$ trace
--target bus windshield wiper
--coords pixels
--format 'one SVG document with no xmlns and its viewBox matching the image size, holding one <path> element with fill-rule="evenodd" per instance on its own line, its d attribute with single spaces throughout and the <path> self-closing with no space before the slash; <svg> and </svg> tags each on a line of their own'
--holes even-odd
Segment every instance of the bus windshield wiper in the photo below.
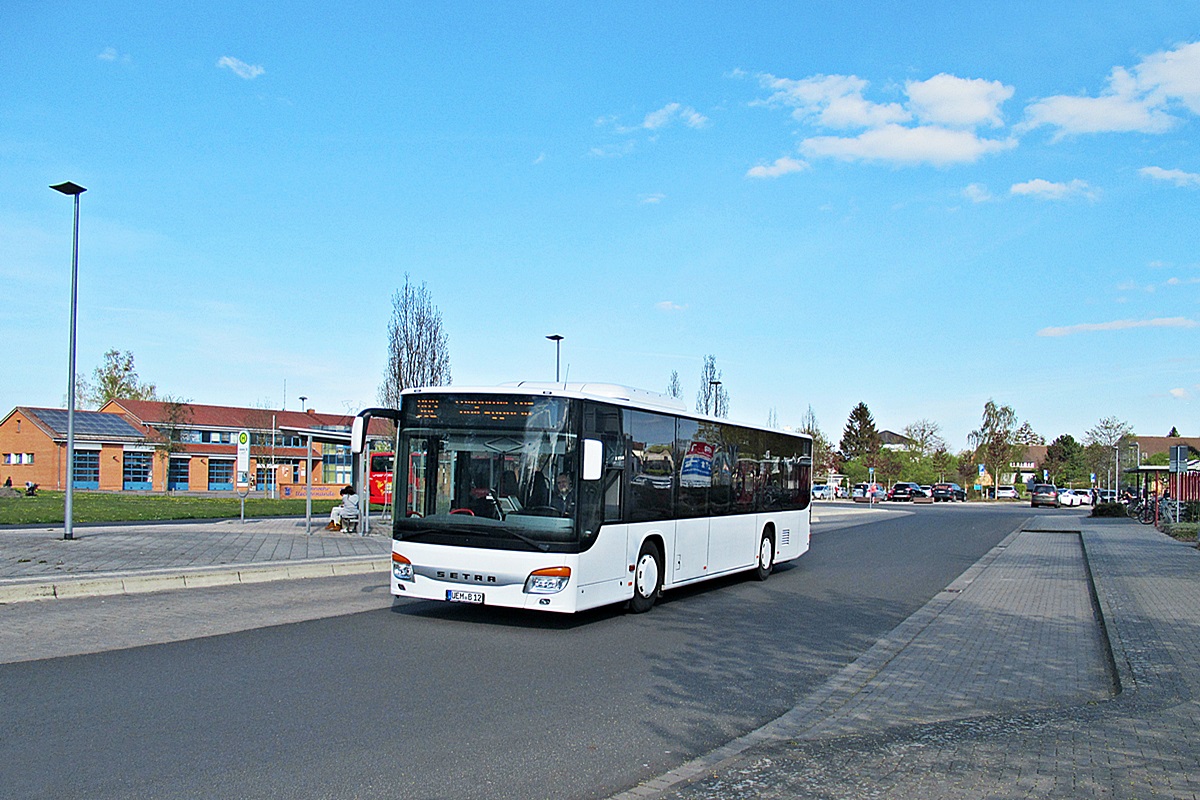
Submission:
<svg viewBox="0 0 1200 800">
<path fill-rule="evenodd" d="M 543 552 L 547 552 L 550 545 L 544 542 L 539 542 L 505 526 L 490 526 L 486 529 L 490 531 L 500 531 L 537 549 Z"/>
</svg>

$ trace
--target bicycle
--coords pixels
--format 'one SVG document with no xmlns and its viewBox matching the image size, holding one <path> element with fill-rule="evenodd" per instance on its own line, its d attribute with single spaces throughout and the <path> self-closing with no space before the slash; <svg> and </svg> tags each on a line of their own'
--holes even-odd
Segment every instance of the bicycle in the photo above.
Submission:
<svg viewBox="0 0 1200 800">
<path fill-rule="evenodd" d="M 1127 506 L 1127 512 L 1130 517 L 1137 520 L 1140 524 L 1152 524 L 1155 520 L 1155 503 L 1153 498 L 1147 498 L 1145 499 L 1131 499 Z"/>
</svg>

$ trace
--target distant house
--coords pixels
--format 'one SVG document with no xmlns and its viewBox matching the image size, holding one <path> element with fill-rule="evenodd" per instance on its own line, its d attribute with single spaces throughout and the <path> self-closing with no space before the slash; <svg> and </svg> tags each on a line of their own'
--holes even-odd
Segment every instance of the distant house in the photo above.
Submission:
<svg viewBox="0 0 1200 800">
<path fill-rule="evenodd" d="M 108 402 L 100 411 L 76 411 L 75 419 L 74 487 L 112 491 L 146 491 L 233 492 L 235 487 L 236 434 L 243 429 L 250 433 L 250 475 L 255 489 L 292 494 L 292 486 L 304 487 L 310 454 L 305 430 L 348 434 L 353 417 L 347 415 L 192 404 L 175 405 L 161 402 L 120 399 Z M 30 480 L 45 488 L 64 489 L 66 484 L 67 410 L 18 406 L 0 422 L 0 474 L 20 487 Z M 336 496 L 337 489 L 352 481 L 352 459 L 347 445 L 314 443 L 312 452 L 314 496 Z M 169 439 L 175 443 L 169 448 L 164 445 Z"/>
<path fill-rule="evenodd" d="M 907 449 L 913 446 L 913 440 L 901 434 L 888 430 L 881 430 L 879 434 L 882 449 L 897 451 Z"/>
</svg>

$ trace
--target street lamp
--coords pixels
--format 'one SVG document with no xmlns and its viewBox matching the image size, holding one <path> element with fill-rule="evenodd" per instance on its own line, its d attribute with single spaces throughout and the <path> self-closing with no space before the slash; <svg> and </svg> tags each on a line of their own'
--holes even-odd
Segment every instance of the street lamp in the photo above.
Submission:
<svg viewBox="0 0 1200 800">
<path fill-rule="evenodd" d="M 555 382 L 559 382 L 560 362 L 560 352 L 561 342 L 564 337 L 557 334 L 552 334 L 545 337 L 546 339 L 554 341 L 556 346 L 556 373 Z"/>
<path fill-rule="evenodd" d="M 87 189 L 72 182 L 68 181 L 49 187 L 54 190 L 74 197 L 74 217 L 70 316 L 69 366 L 68 389 L 68 411 L 65 506 L 64 511 L 64 540 L 73 540 L 74 439 L 76 352 L 77 282 L 78 266 L 79 196 Z"/>
<path fill-rule="evenodd" d="M 302 405 L 302 412 L 305 411 L 305 403 L 308 398 L 306 397 L 308 396 L 299 396 L 299 400 L 301 401 Z"/>
</svg>

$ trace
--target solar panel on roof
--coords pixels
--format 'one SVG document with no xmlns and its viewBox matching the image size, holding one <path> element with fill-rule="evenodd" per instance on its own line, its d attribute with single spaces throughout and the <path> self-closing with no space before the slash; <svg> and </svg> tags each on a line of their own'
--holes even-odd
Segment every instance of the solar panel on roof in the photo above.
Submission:
<svg viewBox="0 0 1200 800">
<path fill-rule="evenodd" d="M 141 438 L 143 434 L 120 415 L 90 411 L 76 411 L 75 416 L 75 435 L 121 438 Z M 68 427 L 68 411 L 59 409 L 30 409 L 34 414 L 57 433 L 65 435 Z"/>
</svg>

